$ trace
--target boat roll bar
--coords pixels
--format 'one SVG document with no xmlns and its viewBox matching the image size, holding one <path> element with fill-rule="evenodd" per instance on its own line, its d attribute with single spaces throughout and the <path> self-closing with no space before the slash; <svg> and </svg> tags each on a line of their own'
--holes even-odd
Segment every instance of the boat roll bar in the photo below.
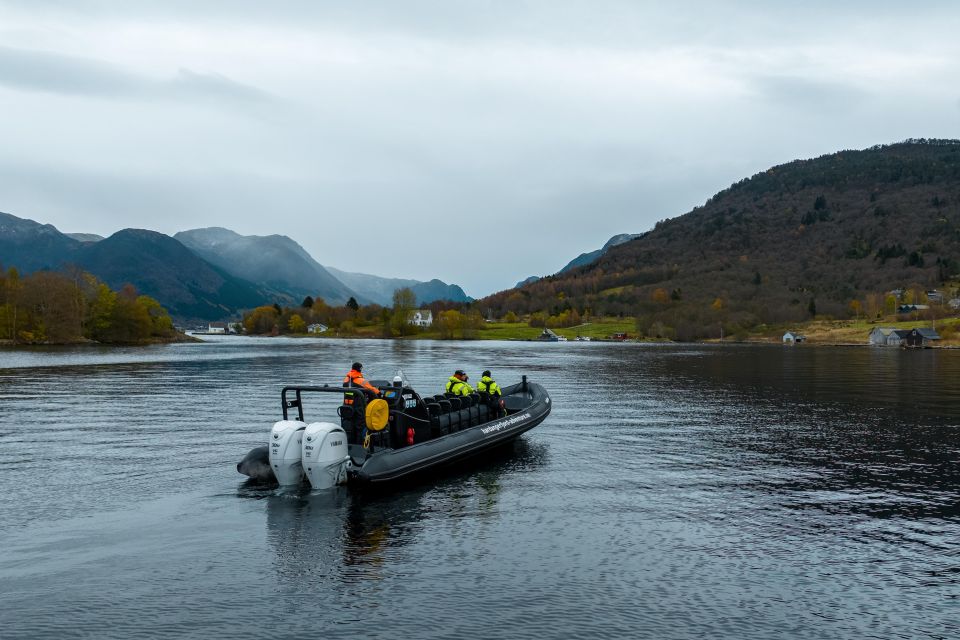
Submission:
<svg viewBox="0 0 960 640">
<path fill-rule="evenodd" d="M 296 407 L 297 409 L 298 420 L 304 421 L 302 398 L 302 392 L 323 392 L 338 393 L 342 394 L 348 391 L 355 392 L 361 392 L 370 398 L 376 396 L 373 392 L 363 387 L 355 386 L 349 387 L 324 385 L 322 386 L 287 386 L 283 388 L 281 394 L 283 419 L 288 420 L 288 409 Z M 287 394 L 289 390 L 295 393 L 295 399 L 291 400 L 287 400 Z"/>
</svg>

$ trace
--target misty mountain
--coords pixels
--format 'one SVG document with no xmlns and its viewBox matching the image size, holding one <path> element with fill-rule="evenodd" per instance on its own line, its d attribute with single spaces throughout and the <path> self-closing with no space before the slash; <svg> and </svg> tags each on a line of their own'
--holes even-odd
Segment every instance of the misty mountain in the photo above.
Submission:
<svg viewBox="0 0 960 640">
<path fill-rule="evenodd" d="M 609 239 L 601 248 L 593 251 L 581 254 L 565 265 L 562 269 L 557 272 L 559 274 L 567 272 L 577 267 L 593 263 L 602 256 L 606 254 L 611 248 L 637 238 L 643 234 L 618 234 Z M 520 288 L 538 281 L 542 278 L 539 276 L 532 275 L 520 281 L 513 288 Z"/>
<path fill-rule="evenodd" d="M 327 269 L 338 279 L 353 290 L 360 296 L 382 305 L 387 306 L 391 305 L 394 291 L 399 288 L 408 287 L 413 291 L 419 304 L 426 304 L 438 300 L 450 300 L 460 302 L 464 302 L 472 300 L 458 285 L 445 283 L 437 279 L 426 282 L 411 279 L 389 278 L 366 274 L 345 272 L 328 266 Z"/>
<path fill-rule="evenodd" d="M 175 239 L 157 232 L 138 229 L 124 229 L 99 242 L 84 245 L 75 262 L 116 290 L 129 282 L 141 293 L 155 298 L 175 317 L 181 320 L 218 320 L 238 316 L 240 310 L 252 308 L 268 302 L 268 295 L 252 283 L 235 277 L 200 258 Z"/>
<path fill-rule="evenodd" d="M 65 235 L 80 242 L 98 242 L 104 239 L 103 237 L 97 234 L 87 233 L 65 233 Z"/>
<path fill-rule="evenodd" d="M 256 236 L 242 236 L 228 229 L 215 227 L 178 232 L 174 237 L 203 259 L 238 277 L 259 284 L 289 297 L 289 302 L 299 303 L 306 296 L 321 297 L 331 304 L 343 304 L 355 293 L 311 257 L 297 242 L 284 235 Z"/>
<path fill-rule="evenodd" d="M 23 273 L 59 269 L 69 265 L 78 265 L 115 289 L 131 283 L 140 293 L 156 298 L 178 321 L 218 320 L 237 317 L 240 311 L 270 302 L 270 295 L 251 283 L 235 277 L 201 259 L 175 239 L 153 231 L 130 229 L 122 230 L 105 239 L 82 242 L 58 231 L 55 227 L 0 212 L 0 262 L 5 267 L 15 267 Z"/>
<path fill-rule="evenodd" d="M 51 270 L 75 260 L 82 246 L 80 242 L 61 233 L 52 225 L 44 225 L 29 219 L 24 219 L 8 214 L 0 212 L 0 264 L 3 268 L 16 267 L 21 273 L 28 273 L 40 270 Z"/>
<path fill-rule="evenodd" d="M 578 267 L 593 263 L 602 256 L 606 254 L 611 248 L 619 245 L 639 237 L 642 234 L 618 234 L 609 239 L 601 248 L 590 252 L 580 254 L 561 269 L 558 273 L 564 273 Z M 527 284 L 530 279 L 529 278 L 522 283 Z"/>
</svg>

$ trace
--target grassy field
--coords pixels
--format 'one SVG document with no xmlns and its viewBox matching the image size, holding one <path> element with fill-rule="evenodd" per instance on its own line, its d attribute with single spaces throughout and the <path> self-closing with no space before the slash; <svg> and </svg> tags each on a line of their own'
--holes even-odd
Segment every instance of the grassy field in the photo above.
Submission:
<svg viewBox="0 0 960 640">
<path fill-rule="evenodd" d="M 887 319 L 873 321 L 861 320 L 817 320 L 787 325 L 774 325 L 759 327 L 750 333 L 745 341 L 779 343 L 786 331 L 797 331 L 806 336 L 808 344 L 835 345 L 867 345 L 868 335 L 874 327 L 890 327 L 901 329 L 930 326 L 930 321 L 920 320 L 899 321 L 895 315 Z M 631 317 L 621 318 L 605 318 L 573 327 L 554 329 L 557 334 L 573 340 L 579 335 L 596 340 L 608 339 L 613 333 L 626 333 L 632 338 L 636 337 L 635 320 Z M 494 322 L 485 324 L 476 334 L 476 340 L 534 340 L 542 333 L 542 328 L 531 327 L 525 322 Z M 941 346 L 960 346 L 960 318 L 944 318 L 936 321 L 936 328 L 943 338 L 937 345 Z M 383 331 L 379 326 L 359 327 L 354 337 L 380 337 Z M 440 339 L 439 330 L 431 329 L 403 339 Z"/>
<path fill-rule="evenodd" d="M 869 334 L 875 327 L 891 327 L 897 329 L 911 329 L 917 327 L 930 327 L 930 322 L 925 320 L 898 321 L 895 315 L 887 319 L 871 321 L 863 320 L 817 320 L 787 326 L 769 327 L 751 334 L 749 341 L 774 342 L 781 342 L 783 334 L 787 331 L 795 330 L 805 336 L 809 344 L 867 344 Z M 943 338 L 938 344 L 942 346 L 960 346 L 960 336 L 957 332 L 960 327 L 960 318 L 945 318 L 937 321 L 936 328 Z"/>
<path fill-rule="evenodd" d="M 627 333 L 635 337 L 636 332 L 633 318 L 612 318 L 598 320 L 573 327 L 554 329 L 554 332 L 571 340 L 575 339 L 578 335 L 595 339 L 604 339 L 615 333 Z M 504 322 L 485 323 L 483 327 L 477 331 L 476 338 L 482 340 L 534 340 L 542 333 L 543 328 L 531 327 L 525 322 L 508 323 Z M 416 336 L 422 338 L 439 338 L 439 333 L 435 331 L 427 331 Z"/>
</svg>

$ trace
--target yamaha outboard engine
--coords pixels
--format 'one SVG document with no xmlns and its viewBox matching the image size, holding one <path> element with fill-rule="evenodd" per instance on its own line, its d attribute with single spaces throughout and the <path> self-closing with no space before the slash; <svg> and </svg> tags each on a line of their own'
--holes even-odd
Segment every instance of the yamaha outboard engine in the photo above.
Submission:
<svg viewBox="0 0 960 640">
<path fill-rule="evenodd" d="M 303 433 L 302 446 L 302 467 L 313 488 L 324 489 L 346 481 L 346 467 L 349 460 L 347 436 L 342 426 L 326 422 L 318 422 L 308 425 Z"/>
<path fill-rule="evenodd" d="M 299 485 L 302 479 L 303 471 L 301 461 L 301 453 L 303 434 L 307 425 L 303 422 L 298 420 L 284 420 L 276 422 L 271 431 L 269 447 L 269 457 L 270 465 L 278 481 L 281 486 Z"/>
</svg>

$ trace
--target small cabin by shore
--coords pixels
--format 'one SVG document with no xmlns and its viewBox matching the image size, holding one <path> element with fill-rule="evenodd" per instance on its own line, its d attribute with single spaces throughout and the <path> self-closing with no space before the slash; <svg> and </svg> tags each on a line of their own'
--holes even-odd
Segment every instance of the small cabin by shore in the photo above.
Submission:
<svg viewBox="0 0 960 640">
<path fill-rule="evenodd" d="M 788 331 L 783 335 L 782 340 L 783 343 L 793 345 L 804 342 L 807 338 L 798 332 L 794 331 Z"/>
</svg>

